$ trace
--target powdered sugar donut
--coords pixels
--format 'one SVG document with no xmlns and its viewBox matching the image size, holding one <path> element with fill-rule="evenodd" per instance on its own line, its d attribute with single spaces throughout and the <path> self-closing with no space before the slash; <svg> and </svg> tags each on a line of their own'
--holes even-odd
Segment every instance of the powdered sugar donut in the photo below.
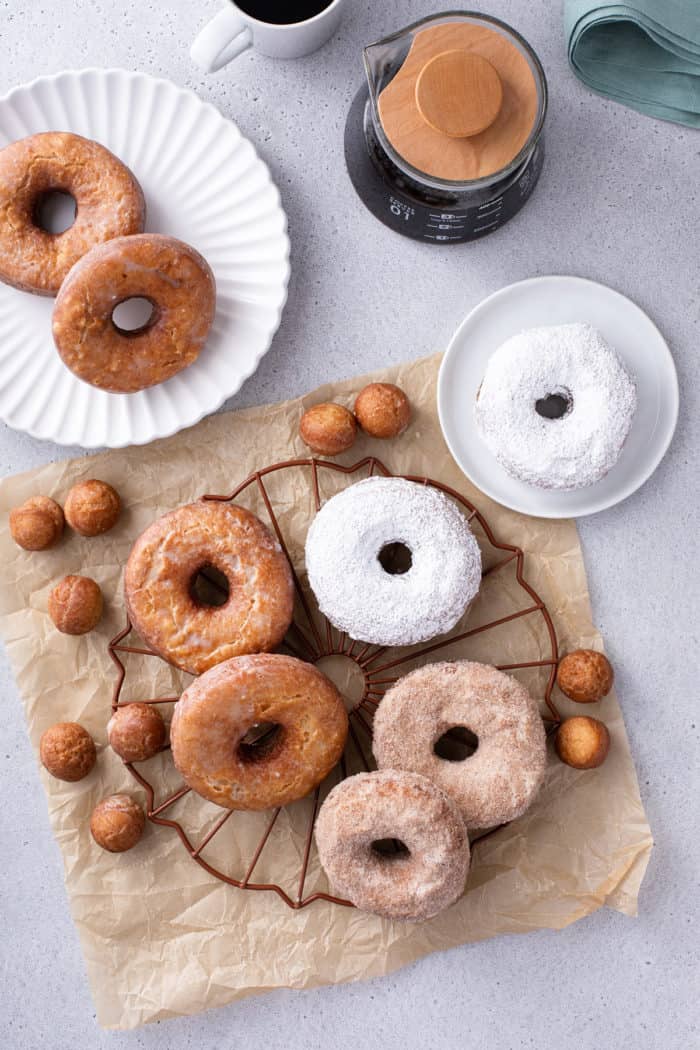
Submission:
<svg viewBox="0 0 700 1050">
<path fill-rule="evenodd" d="M 306 540 L 306 564 L 310 584 L 322 611 L 335 626 L 357 640 L 387 646 L 413 645 L 447 632 L 457 623 L 480 588 L 481 558 L 479 547 L 462 512 L 437 489 L 397 478 L 372 477 L 355 484 L 328 500 L 312 523 Z"/>
<path fill-rule="evenodd" d="M 629 432 L 637 403 L 635 383 L 617 354 L 591 325 L 579 323 L 530 329 L 507 340 L 490 358 L 475 404 L 476 425 L 484 441 L 509 474 L 529 484 L 550 489 L 570 490 L 593 485 L 615 465 Z"/>
<path fill-rule="evenodd" d="M 373 729 L 373 749 L 379 768 L 409 770 L 430 778 L 457 802 L 467 827 L 477 829 L 498 825 L 514 819 L 524 813 L 542 784 L 546 763 L 545 732 L 536 702 L 521 683 L 491 666 L 465 661 L 429 664 L 400 679 L 384 696 L 375 715 Z M 455 761 L 440 756 L 435 746 L 445 734 L 459 727 L 470 731 L 477 739 L 476 749 L 470 757 Z"/>
<path fill-rule="evenodd" d="M 457 806 L 445 793 L 425 777 L 397 770 L 386 770 L 381 772 L 361 773 L 344 780 L 331 791 L 320 810 L 315 829 L 319 858 L 335 892 L 351 900 L 359 909 L 390 918 L 417 921 L 429 919 L 453 903 L 464 891 L 470 856 L 467 834 Z M 388 845 L 393 840 L 394 849 L 380 850 L 379 846 Z"/>
</svg>

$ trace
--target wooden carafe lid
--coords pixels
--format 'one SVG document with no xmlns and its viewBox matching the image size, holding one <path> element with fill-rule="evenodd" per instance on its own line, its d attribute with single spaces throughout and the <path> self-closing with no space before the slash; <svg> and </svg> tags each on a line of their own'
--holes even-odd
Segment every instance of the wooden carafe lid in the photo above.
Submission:
<svg viewBox="0 0 700 1050">
<path fill-rule="evenodd" d="M 452 22 L 419 30 L 401 68 L 379 97 L 378 106 L 382 127 L 393 148 L 411 165 L 427 175 L 444 180 L 464 182 L 487 177 L 508 166 L 525 145 L 537 118 L 538 98 L 536 81 L 526 57 L 507 36 L 483 25 L 460 22 Z"/>
</svg>

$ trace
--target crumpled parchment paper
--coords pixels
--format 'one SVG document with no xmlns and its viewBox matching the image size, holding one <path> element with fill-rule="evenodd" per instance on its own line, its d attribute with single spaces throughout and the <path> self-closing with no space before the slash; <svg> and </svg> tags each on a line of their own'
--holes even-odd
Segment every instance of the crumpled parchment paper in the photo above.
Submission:
<svg viewBox="0 0 700 1050">
<path fill-rule="evenodd" d="M 140 846 L 120 857 L 100 851 L 91 840 L 88 824 L 92 807 L 103 795 L 124 790 L 143 800 L 142 791 L 105 742 L 115 674 L 106 643 L 126 622 L 120 579 L 133 540 L 156 516 L 205 493 L 227 493 L 259 466 L 308 454 L 297 433 L 303 408 L 329 398 L 351 405 L 365 378 L 328 385 L 302 399 L 212 417 L 175 437 L 152 444 L 51 465 L 2 481 L 0 550 L 5 573 L 0 595 L 0 628 L 20 691 L 55 834 L 62 852 L 70 907 L 80 935 L 99 1022 L 106 1027 L 129 1028 L 158 1019 L 195 1012 L 274 987 L 310 987 L 385 974 L 429 952 L 501 934 L 565 926 L 606 904 L 632 916 L 652 844 L 618 703 L 612 693 L 599 705 L 583 708 L 553 694 L 562 714 L 589 713 L 606 721 L 613 741 L 609 758 L 600 770 L 578 773 L 550 757 L 546 786 L 528 814 L 475 847 L 466 896 L 442 915 L 423 925 L 394 923 L 321 901 L 294 912 L 273 893 L 242 891 L 218 881 L 190 859 L 174 830 L 149 824 Z M 416 410 L 413 424 L 399 440 L 382 442 L 363 437 L 338 461 L 350 464 L 374 454 L 393 472 L 431 476 L 459 490 L 483 512 L 500 540 L 524 548 L 526 577 L 546 603 L 554 619 L 561 652 L 574 647 L 603 647 L 592 622 L 584 565 L 574 522 L 527 518 L 500 507 L 474 488 L 453 463 L 441 435 L 435 407 L 437 355 L 372 376 L 401 384 Z M 40 553 L 22 552 L 9 537 L 7 511 L 33 494 L 47 494 L 62 502 L 73 482 L 90 477 L 106 479 L 120 491 L 126 509 L 117 527 L 107 535 L 87 540 L 69 531 L 58 548 Z M 80 784 L 66 784 L 50 778 L 38 763 L 39 738 L 48 725 L 65 720 L 81 721 L 101 745 L 97 768 Z M 75 639 L 55 632 L 46 612 L 48 591 L 69 571 L 93 576 L 104 590 L 107 614 L 93 634 Z M 501 664 L 549 656 L 539 617 L 528 615 L 451 648 L 447 656 L 465 656 Z M 295 896 L 310 804 L 307 799 L 283 811 L 255 870 L 255 881 L 274 880 Z M 295 468 L 270 477 L 268 488 L 296 564 L 302 563 L 303 541 L 313 508 L 307 471 Z M 239 879 L 247 867 L 267 814 L 236 814 L 213 841 L 206 858 Z M 125 699 L 177 694 L 184 678 L 157 660 L 129 656 Z M 475 624 L 495 617 L 512 600 L 523 602 L 508 568 L 488 585 L 469 614 Z M 199 842 L 221 812 L 190 793 L 168 811 Z M 158 799 L 180 783 L 167 752 L 139 768 L 158 785 Z M 304 894 L 328 887 L 313 848 Z M 541 699 L 547 671 L 516 672 Z M 265 517 L 258 491 L 250 489 L 242 500 Z M 324 497 L 345 482 L 322 476 Z"/>
</svg>

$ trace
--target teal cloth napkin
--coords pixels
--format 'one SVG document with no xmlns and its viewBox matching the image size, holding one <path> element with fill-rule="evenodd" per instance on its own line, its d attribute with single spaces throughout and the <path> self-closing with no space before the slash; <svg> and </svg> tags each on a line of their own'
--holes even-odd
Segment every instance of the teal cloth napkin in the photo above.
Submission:
<svg viewBox="0 0 700 1050">
<path fill-rule="evenodd" d="M 607 3 L 600 0 L 565 0 L 565 20 L 569 60 L 578 77 L 593 90 L 648 115 L 700 128 L 700 0 L 631 0 L 627 3 Z"/>
</svg>

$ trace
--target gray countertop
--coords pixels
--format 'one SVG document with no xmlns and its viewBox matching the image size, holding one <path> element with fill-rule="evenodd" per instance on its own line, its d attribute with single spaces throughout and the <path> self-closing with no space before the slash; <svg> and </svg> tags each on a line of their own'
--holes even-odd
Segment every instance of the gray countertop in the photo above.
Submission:
<svg viewBox="0 0 700 1050">
<path fill-rule="evenodd" d="M 698 204 L 700 133 L 648 119 L 588 93 L 567 69 L 560 5 L 549 0 L 489 0 L 486 9 L 517 27 L 539 52 L 550 81 L 546 171 L 530 204 L 505 230 L 474 245 L 441 249 L 400 239 L 373 219 L 354 196 L 343 162 L 343 120 L 362 75 L 360 46 L 439 7 L 414 0 L 353 0 L 338 37 L 319 53 L 291 64 L 246 54 L 217 76 L 200 75 L 188 58 L 189 41 L 217 1 L 164 3 L 0 0 L 0 93 L 43 73 L 90 65 L 139 68 L 190 87 L 237 121 L 271 166 L 289 216 L 293 273 L 283 324 L 259 370 L 227 408 L 285 398 L 327 381 L 442 349 L 465 313 L 487 294 L 515 280 L 547 273 L 572 273 L 603 281 L 631 297 L 650 314 L 670 342 L 679 372 L 682 416 L 672 448 L 653 478 L 625 504 L 579 523 L 596 620 L 613 661 L 643 797 L 656 842 L 635 921 L 604 910 L 564 931 L 503 938 L 429 957 L 386 979 L 304 993 L 278 992 L 190 1019 L 164 1023 L 130 1033 L 103 1033 L 96 1027 L 77 937 L 68 912 L 58 849 L 52 838 L 14 682 L 3 662 L 0 716 L 2 778 L 0 896 L 2 986 L 0 1027 L 7 1050 L 117 1046 L 132 1048 L 335 1047 L 531 1047 L 542 1050 L 632 1047 L 686 1050 L 697 1042 L 697 925 L 698 761 L 697 515 L 699 490 L 697 363 L 700 340 L 700 209 Z M 0 427 L 0 470 L 13 473 L 75 453 Z"/>
</svg>

